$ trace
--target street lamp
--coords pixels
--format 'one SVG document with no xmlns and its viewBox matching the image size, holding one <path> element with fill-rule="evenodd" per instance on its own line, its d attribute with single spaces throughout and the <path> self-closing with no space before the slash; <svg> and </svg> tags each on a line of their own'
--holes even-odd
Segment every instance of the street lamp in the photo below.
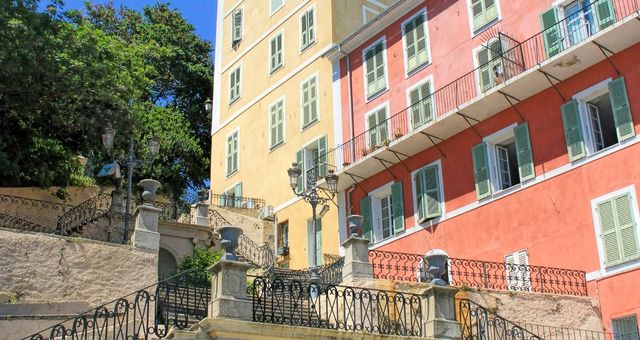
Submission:
<svg viewBox="0 0 640 340">
<path fill-rule="evenodd" d="M 317 184 L 318 176 L 314 174 L 313 178 L 308 178 L 312 183 L 311 187 L 298 193 L 296 189 L 300 180 L 302 171 L 298 166 L 296 162 L 292 163 L 292 167 L 287 170 L 290 185 L 295 195 L 302 198 L 307 202 L 311 204 L 312 210 L 312 228 L 313 235 L 312 239 L 313 249 L 313 253 L 311 267 L 311 283 L 317 283 L 319 278 L 317 269 L 318 265 L 318 259 L 316 239 L 317 227 L 317 206 L 320 204 L 327 208 L 329 207 L 326 203 L 330 201 L 333 202 L 333 198 L 337 192 L 338 176 L 334 174 L 334 170 L 329 170 L 328 174 L 325 178 L 327 184 L 330 197 L 321 197 Z M 320 190 L 326 194 L 327 190 L 321 189 Z"/>
<path fill-rule="evenodd" d="M 207 118 L 211 118 L 212 117 L 213 103 L 211 99 L 210 98 L 207 98 L 206 102 L 205 100 L 205 110 L 207 113 Z"/>
<path fill-rule="evenodd" d="M 130 219 L 130 210 L 132 191 L 132 180 L 133 170 L 140 167 L 145 163 L 150 162 L 138 159 L 137 158 L 134 151 L 134 143 L 133 134 L 130 137 L 128 155 L 124 158 L 118 159 L 114 159 L 114 162 L 118 164 L 118 166 L 126 166 L 127 170 L 127 184 L 126 201 L 124 221 L 124 229 L 123 244 L 126 244 L 128 240 L 128 234 Z M 111 157 L 112 153 L 116 132 L 109 123 L 104 129 L 102 136 L 103 145 Z M 160 138 L 154 134 L 149 138 L 148 143 L 149 151 L 153 159 L 159 153 L 160 145 Z"/>
</svg>

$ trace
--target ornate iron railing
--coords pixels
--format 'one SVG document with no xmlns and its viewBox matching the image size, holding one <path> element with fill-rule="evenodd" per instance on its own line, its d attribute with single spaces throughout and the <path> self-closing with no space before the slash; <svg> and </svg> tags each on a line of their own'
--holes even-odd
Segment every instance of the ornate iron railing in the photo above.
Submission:
<svg viewBox="0 0 640 340">
<path fill-rule="evenodd" d="M 458 320 L 461 326 L 462 335 L 461 339 L 466 340 L 501 340 L 505 339 L 522 340 L 542 340 L 543 338 L 523 328 L 523 327 L 501 317 L 489 311 L 483 307 L 467 299 L 461 299 L 458 304 Z"/>
<path fill-rule="evenodd" d="M 639 336 L 638 331 L 626 334 L 616 334 L 608 332 L 592 330 L 578 329 L 540 325 L 536 324 L 523 323 L 519 325 L 524 329 L 539 336 L 544 339 L 580 340 L 638 340 Z"/>
<path fill-rule="evenodd" d="M 236 250 L 238 254 L 252 263 L 258 266 L 258 267 L 267 271 L 271 270 L 275 262 L 275 254 L 273 248 L 268 244 L 259 245 L 244 234 L 239 237 L 238 246 Z"/>
<path fill-rule="evenodd" d="M 60 217 L 72 208 L 72 206 L 64 204 L 22 197 L 0 194 L 0 226 L 5 228 L 48 233 L 55 233 L 57 228 L 59 216 Z"/>
<path fill-rule="evenodd" d="M 499 51 L 495 51 L 497 56 L 437 90 L 417 103 L 393 114 L 388 118 L 324 154 L 318 155 L 318 163 L 333 164 L 338 171 L 361 160 L 380 149 L 392 144 L 407 135 L 412 134 L 421 127 L 438 120 L 442 117 L 457 113 L 459 107 L 481 96 L 486 92 L 505 83 L 510 79 L 541 64 L 563 51 L 584 41 L 599 32 L 586 21 L 576 22 L 576 16 L 569 16 L 554 25 L 520 42 L 502 33 L 498 34 Z M 636 0 L 611 0 L 614 8 L 614 15 L 608 26 L 640 11 L 640 3 Z M 426 106 L 427 104 L 433 115 L 433 120 L 418 126 L 414 123 L 410 123 L 410 114 L 413 107 L 417 108 Z M 546 52 L 545 35 L 557 35 L 557 44 L 546 49 L 554 52 Z M 584 5 L 583 12 L 594 12 L 599 0 Z M 373 142 L 371 136 L 373 132 L 385 134 Z M 484 72 L 487 83 L 483 84 L 480 80 Z"/>
<path fill-rule="evenodd" d="M 184 222 L 182 221 L 191 222 L 191 207 L 182 202 L 160 202 L 156 201 L 153 205 L 157 208 L 162 209 L 160 220 L 167 221 Z"/>
<path fill-rule="evenodd" d="M 96 339 L 138 339 L 163 338 L 167 336 L 171 328 L 184 329 L 203 319 L 207 316 L 207 307 L 211 297 L 209 275 L 206 271 L 193 270 L 182 273 L 80 314 L 79 315 L 24 338 L 21 340 Z"/>
<path fill-rule="evenodd" d="M 587 296 L 586 274 L 584 271 L 570 269 L 538 266 L 534 266 L 466 259 L 450 258 L 447 264 L 446 280 L 452 285 L 492 289 Z M 428 264 L 424 256 L 416 254 L 392 252 L 377 250 L 369 250 L 369 259 L 373 266 L 374 272 L 374 277 L 402 281 L 413 281 L 424 282 L 429 281 Z"/>
<path fill-rule="evenodd" d="M 290 281 L 258 277 L 254 279 L 251 291 L 252 299 L 252 321 L 268 323 L 339 330 L 345 331 L 420 337 L 423 333 L 423 322 L 422 301 L 419 295 L 397 292 L 332 285 L 325 286 L 308 282 Z"/>
<path fill-rule="evenodd" d="M 322 265 L 317 268 L 319 284 L 327 285 L 336 285 L 342 282 L 342 270 L 344 266 L 344 257 L 338 257 L 337 255 L 333 255 L 328 259 L 333 259 L 334 261 Z M 278 279 L 286 281 L 290 281 L 311 282 L 311 273 L 312 269 L 308 268 L 295 270 L 280 268 L 273 268 L 267 275 L 272 279 Z"/>
<path fill-rule="evenodd" d="M 222 194 L 214 194 L 211 198 L 211 205 L 221 207 L 225 207 L 245 209 L 259 209 L 265 206 L 265 201 L 264 199 Z"/>
<path fill-rule="evenodd" d="M 110 194 L 99 194 L 70 209 L 58 219 L 57 228 L 58 226 L 58 233 L 62 235 L 70 235 L 81 234 L 82 228 L 86 225 L 109 213 L 110 211 L 116 214 L 124 216 L 124 207 L 114 210 L 111 209 L 112 199 Z"/>
</svg>

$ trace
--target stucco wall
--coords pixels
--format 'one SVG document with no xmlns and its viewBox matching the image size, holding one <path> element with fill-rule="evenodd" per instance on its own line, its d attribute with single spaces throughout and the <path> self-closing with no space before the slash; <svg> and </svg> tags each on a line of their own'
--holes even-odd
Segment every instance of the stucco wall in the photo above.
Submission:
<svg viewBox="0 0 640 340">
<path fill-rule="evenodd" d="M 80 239 L 21 232 L 5 229 L 0 229 L 0 279 L 0 292 L 17 297 L 19 302 L 39 302 L 87 301 L 92 306 L 115 299 L 157 282 L 157 253 L 145 251 L 127 246 Z"/>
</svg>

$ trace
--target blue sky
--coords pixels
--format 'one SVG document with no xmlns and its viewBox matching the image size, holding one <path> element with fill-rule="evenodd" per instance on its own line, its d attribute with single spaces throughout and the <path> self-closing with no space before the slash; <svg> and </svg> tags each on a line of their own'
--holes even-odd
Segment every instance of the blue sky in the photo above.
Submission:
<svg viewBox="0 0 640 340">
<path fill-rule="evenodd" d="M 215 39 L 215 23 L 217 4 L 217 0 L 176 0 L 172 1 L 164 1 L 170 3 L 171 7 L 180 11 L 192 25 L 196 28 L 196 32 L 203 38 L 213 43 Z M 113 0 L 114 6 L 119 6 L 123 4 L 134 9 L 141 9 L 146 5 L 156 4 L 157 0 Z M 66 9 L 83 9 L 85 0 L 64 0 Z M 47 5 L 48 1 L 46 0 L 41 0 L 41 6 Z M 91 0 L 96 3 L 106 2 L 108 0 Z"/>
</svg>

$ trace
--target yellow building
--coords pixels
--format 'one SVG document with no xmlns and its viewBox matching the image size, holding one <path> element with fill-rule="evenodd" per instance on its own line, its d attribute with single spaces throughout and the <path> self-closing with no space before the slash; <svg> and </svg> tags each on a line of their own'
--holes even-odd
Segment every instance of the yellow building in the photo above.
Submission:
<svg viewBox="0 0 640 340">
<path fill-rule="evenodd" d="M 317 164 L 317 155 L 341 143 L 340 89 L 337 63 L 327 58 L 326 54 L 342 39 L 389 7 L 395 0 L 219 0 L 215 57 L 214 104 L 212 134 L 211 193 L 265 199 L 268 205 L 273 206 L 278 230 L 275 245 L 279 249 L 288 242 L 289 256 L 279 256 L 279 262 L 292 268 L 301 268 L 310 266 L 313 246 L 310 205 L 295 196 L 290 188 L 287 170 L 295 160 L 306 170 L 316 167 L 323 173 L 327 168 Z M 318 254 L 339 254 L 339 241 L 347 236 L 338 233 L 338 216 L 345 219 L 346 213 L 331 205 L 330 209 L 320 220 L 317 236 Z M 322 255 L 317 260 L 322 264 Z"/>
</svg>

